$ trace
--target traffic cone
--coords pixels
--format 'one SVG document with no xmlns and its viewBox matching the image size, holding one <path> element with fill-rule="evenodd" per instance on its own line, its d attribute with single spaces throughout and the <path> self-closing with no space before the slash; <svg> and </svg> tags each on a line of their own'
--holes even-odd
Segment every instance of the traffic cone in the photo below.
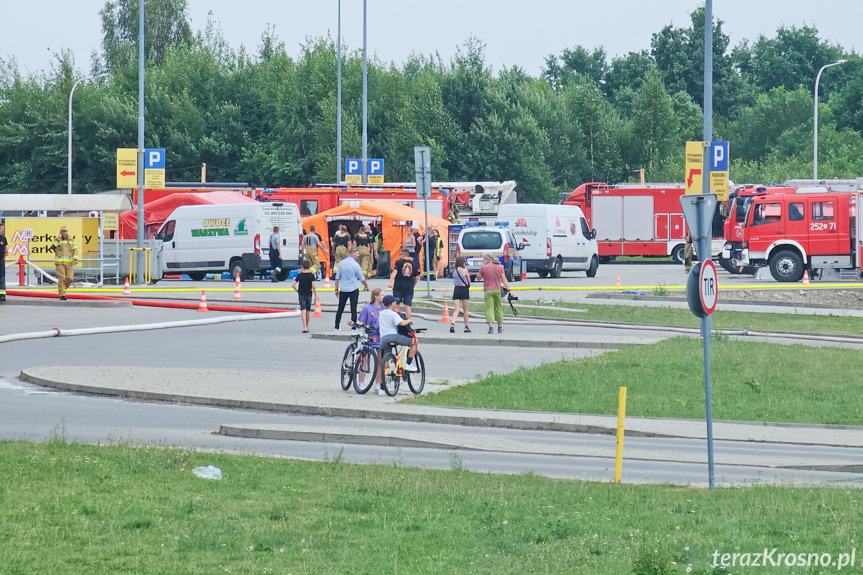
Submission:
<svg viewBox="0 0 863 575">
<path fill-rule="evenodd" d="M 235 282 L 234 300 L 241 300 L 241 283 L 239 274 L 237 274 Z"/>
<path fill-rule="evenodd" d="M 803 285 L 809 285 L 810 281 L 809 277 L 808 270 L 804 270 L 803 281 Z"/>
<path fill-rule="evenodd" d="M 331 285 L 330 286 L 330 281 L 329 276 L 326 276 L 325 279 L 324 284 L 324 288 L 326 289 L 330 289 Z"/>
<path fill-rule="evenodd" d="M 315 301 L 315 305 L 314 312 L 312 316 L 313 317 L 323 317 L 321 306 L 319 299 L 320 298 L 316 298 Z"/>
<path fill-rule="evenodd" d="M 439 323 L 447 323 L 447 324 L 451 323 L 451 322 L 449 314 L 448 304 L 446 301 L 443 310 L 441 320 L 440 318 Z"/>
<path fill-rule="evenodd" d="M 617 274 L 616 283 L 616 287 L 622 287 L 620 274 Z"/>
<path fill-rule="evenodd" d="M 199 312 L 207 312 L 209 311 L 207 305 L 205 292 L 206 291 L 202 290 L 201 298 L 200 299 L 199 306 L 197 310 Z"/>
<path fill-rule="evenodd" d="M 128 277 L 125 280 L 125 282 L 122 296 L 130 296 L 131 294 L 130 285 Z"/>
</svg>

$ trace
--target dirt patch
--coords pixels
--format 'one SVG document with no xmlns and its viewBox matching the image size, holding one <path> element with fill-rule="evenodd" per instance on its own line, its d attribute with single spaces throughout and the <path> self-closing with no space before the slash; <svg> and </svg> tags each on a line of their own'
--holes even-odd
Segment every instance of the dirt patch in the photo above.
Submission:
<svg viewBox="0 0 863 575">
<path fill-rule="evenodd" d="M 796 289 L 780 290 L 776 289 L 754 290 L 744 290 L 722 289 L 719 295 L 722 301 L 746 301 L 772 303 L 783 303 L 838 308 L 863 309 L 863 289 L 843 289 L 829 288 L 811 289 Z"/>
</svg>

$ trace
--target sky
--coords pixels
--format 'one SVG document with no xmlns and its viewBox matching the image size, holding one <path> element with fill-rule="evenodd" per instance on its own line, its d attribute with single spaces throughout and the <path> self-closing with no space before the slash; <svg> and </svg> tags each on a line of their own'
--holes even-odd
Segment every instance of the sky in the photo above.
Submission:
<svg viewBox="0 0 863 575">
<path fill-rule="evenodd" d="M 412 53 L 439 54 L 447 63 L 471 35 L 486 43 L 486 61 L 495 71 L 516 65 L 532 75 L 540 75 L 546 56 L 579 45 L 589 48 L 603 46 L 610 57 L 649 48 L 651 35 L 668 24 L 681 28 L 690 24 L 689 14 L 704 1 L 689 0 L 368 0 L 368 51 L 384 62 L 403 63 Z M 101 36 L 99 10 L 106 0 L 0 0 L 0 58 L 8 61 L 13 55 L 24 74 L 49 69 L 56 53 L 71 48 L 79 71 L 89 71 L 91 52 L 100 48 Z M 256 53 L 262 32 L 271 24 L 291 55 L 298 55 L 304 39 L 337 34 L 337 0 L 187 0 L 193 30 L 204 29 L 210 12 L 228 42 L 236 50 L 242 43 L 250 53 Z M 723 28 L 734 46 L 744 39 L 755 41 L 759 35 L 773 37 L 778 26 L 816 26 L 822 39 L 859 52 L 863 47 L 858 25 L 863 19 L 862 0 L 713 0 L 714 16 L 724 22 Z M 362 0 L 342 0 L 342 38 L 352 50 L 362 47 Z"/>
</svg>

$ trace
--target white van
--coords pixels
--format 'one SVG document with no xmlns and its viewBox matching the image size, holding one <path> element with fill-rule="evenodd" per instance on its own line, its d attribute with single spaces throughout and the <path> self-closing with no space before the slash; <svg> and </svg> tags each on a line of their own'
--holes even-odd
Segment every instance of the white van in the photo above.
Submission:
<svg viewBox="0 0 863 575">
<path fill-rule="evenodd" d="M 498 223 L 505 222 L 519 244 L 525 245 L 521 253 L 526 272 L 536 272 L 541 277 L 560 277 L 562 271 L 585 271 L 588 277 L 595 277 L 599 262 L 595 232 L 591 230 L 581 209 L 576 206 L 537 204 L 509 204 L 500 206 L 497 218 Z"/>
<path fill-rule="evenodd" d="M 294 204 L 266 203 L 244 203 L 239 204 L 182 206 L 175 209 L 156 234 L 155 239 L 162 241 L 162 266 L 165 274 L 187 274 L 194 280 L 203 279 L 207 273 L 220 273 L 228 270 L 233 279 L 239 274 L 243 281 L 255 273 L 264 273 L 270 269 L 269 252 L 269 238 L 275 225 L 280 228 L 283 265 L 280 279 L 287 279 L 289 271 L 299 267 L 301 224 L 298 207 Z"/>
</svg>

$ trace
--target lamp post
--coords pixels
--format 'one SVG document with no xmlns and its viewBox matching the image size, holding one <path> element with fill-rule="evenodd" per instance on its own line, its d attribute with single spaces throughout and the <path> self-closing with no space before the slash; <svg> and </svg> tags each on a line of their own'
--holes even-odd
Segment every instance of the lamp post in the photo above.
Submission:
<svg viewBox="0 0 863 575">
<path fill-rule="evenodd" d="M 69 97 L 68 122 L 68 167 L 67 190 L 67 194 L 72 195 L 72 134 L 73 130 L 72 119 L 72 105 L 74 92 L 78 84 L 100 78 L 106 77 L 110 74 L 105 73 L 99 75 L 80 79 L 74 84 Z"/>
<path fill-rule="evenodd" d="M 836 62 L 822 66 L 817 74 L 814 89 L 814 132 L 813 155 L 813 179 L 818 180 L 818 161 L 817 157 L 818 139 L 818 107 L 819 101 L 818 96 L 820 77 L 823 71 L 828 68 L 846 63 L 847 59 L 841 59 Z"/>
</svg>

